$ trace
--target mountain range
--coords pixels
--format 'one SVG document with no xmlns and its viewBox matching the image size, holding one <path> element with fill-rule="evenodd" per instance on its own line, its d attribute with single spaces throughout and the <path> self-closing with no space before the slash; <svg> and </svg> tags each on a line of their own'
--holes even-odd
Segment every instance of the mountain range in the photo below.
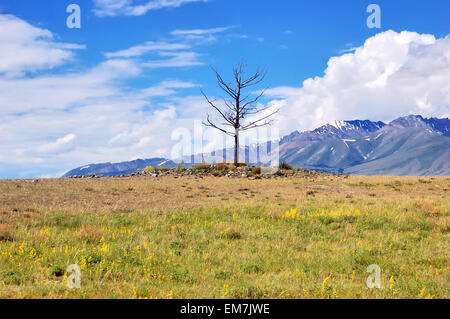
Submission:
<svg viewBox="0 0 450 319">
<path fill-rule="evenodd" d="M 285 162 L 297 167 L 336 173 L 362 175 L 412 175 L 416 176 L 427 175 L 450 175 L 450 119 L 426 118 L 419 115 L 410 115 L 398 118 L 387 124 L 379 121 L 362 120 L 342 121 L 334 121 L 310 131 L 300 132 L 296 131 L 280 139 L 279 143 L 272 143 L 278 146 L 280 161 Z M 162 167 L 175 167 L 177 161 L 191 162 L 191 156 L 173 161 L 161 158 L 118 163 L 93 164 L 78 168 L 66 173 L 63 177 L 78 175 L 98 175 L 113 176 L 132 173 L 147 166 Z M 204 160 L 210 162 L 223 160 L 224 154 L 228 159 L 232 158 L 232 149 L 218 150 L 210 154 L 198 154 L 193 156 L 198 163 Z M 241 150 L 245 158 L 249 159 L 250 148 L 273 147 L 271 142 L 260 145 L 253 145 Z M 269 158 L 260 160 L 255 164 L 262 165 L 267 164 Z"/>
<path fill-rule="evenodd" d="M 90 176 L 94 175 L 103 176 L 115 176 L 131 174 L 135 172 L 139 169 L 142 169 L 149 166 L 158 167 L 173 168 L 177 166 L 173 161 L 167 159 L 161 158 L 153 158 L 151 159 L 139 159 L 132 161 L 127 161 L 119 163 L 111 163 L 91 164 L 76 168 L 70 171 L 63 175 L 63 177 L 84 176 Z"/>
<path fill-rule="evenodd" d="M 336 121 L 325 125 L 312 131 L 304 132 L 292 135 L 280 144 L 280 159 L 293 165 L 305 168 L 349 174 L 366 175 L 450 175 L 450 119 L 424 118 L 418 114 L 399 118 L 387 124 L 381 122 L 361 121 Z"/>
</svg>

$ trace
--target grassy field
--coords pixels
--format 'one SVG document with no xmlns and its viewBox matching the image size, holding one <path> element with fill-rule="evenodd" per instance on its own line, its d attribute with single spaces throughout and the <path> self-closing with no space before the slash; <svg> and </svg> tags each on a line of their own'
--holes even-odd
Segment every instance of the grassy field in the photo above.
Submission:
<svg viewBox="0 0 450 319">
<path fill-rule="evenodd" d="M 0 181 L 0 298 L 449 298 L 450 252 L 449 238 L 450 178 L 446 177 L 347 177 L 320 175 L 314 177 L 261 180 L 189 177 L 89 179 L 9 180 Z M 66 267 L 71 264 L 78 264 L 82 270 L 81 289 L 68 289 Z M 381 289 L 368 289 L 366 267 L 376 263 L 381 269 Z"/>
</svg>

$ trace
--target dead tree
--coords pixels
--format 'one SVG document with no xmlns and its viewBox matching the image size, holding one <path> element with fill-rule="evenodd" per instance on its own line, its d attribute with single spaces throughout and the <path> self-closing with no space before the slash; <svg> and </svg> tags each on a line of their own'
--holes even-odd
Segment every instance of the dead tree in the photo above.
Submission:
<svg viewBox="0 0 450 319">
<path fill-rule="evenodd" d="M 247 78 L 243 79 L 244 67 L 242 61 L 233 69 L 233 82 L 226 82 L 216 69 L 212 68 L 216 76 L 218 86 L 226 93 L 226 97 L 222 98 L 224 103 L 221 107 L 216 103 L 216 99 L 212 100 L 201 90 L 202 93 L 208 103 L 218 116 L 219 120 L 213 121 L 208 112 L 206 121 L 203 125 L 214 128 L 234 138 L 234 165 L 238 167 L 239 161 L 239 132 L 251 129 L 271 125 L 273 121 L 270 118 L 279 111 L 277 110 L 264 115 L 260 113 L 268 110 L 270 106 L 264 106 L 258 105 L 258 101 L 264 94 L 267 89 L 263 89 L 256 95 L 252 91 L 245 93 L 245 89 L 255 86 L 263 81 L 267 73 L 264 68 L 258 68 L 255 73 Z M 245 123 L 245 118 L 256 116 L 257 119 L 252 118 L 248 123 Z M 258 114 L 262 115 L 258 119 Z"/>
</svg>

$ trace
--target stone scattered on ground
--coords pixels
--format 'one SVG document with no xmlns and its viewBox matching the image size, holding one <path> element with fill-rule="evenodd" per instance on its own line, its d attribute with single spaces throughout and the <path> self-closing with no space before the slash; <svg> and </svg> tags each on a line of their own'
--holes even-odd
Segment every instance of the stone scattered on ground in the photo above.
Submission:
<svg viewBox="0 0 450 319">
<path fill-rule="evenodd" d="M 246 178 L 251 180 L 277 178 L 310 177 L 314 177 L 320 174 L 324 175 L 339 176 L 334 174 L 325 173 L 304 169 L 291 168 L 287 169 L 281 169 L 265 167 L 246 166 L 246 165 L 236 167 L 230 164 L 218 164 L 214 165 L 203 164 L 186 168 L 177 168 L 173 169 L 163 168 L 154 168 L 150 167 L 143 169 L 131 174 L 121 175 L 115 177 L 123 177 L 144 176 L 156 178 L 158 177 L 171 176 L 177 178 L 187 176 L 198 178 L 209 177 L 242 178 Z M 104 177 L 99 175 L 92 175 L 88 176 L 73 176 L 68 178 L 99 178 Z"/>
</svg>

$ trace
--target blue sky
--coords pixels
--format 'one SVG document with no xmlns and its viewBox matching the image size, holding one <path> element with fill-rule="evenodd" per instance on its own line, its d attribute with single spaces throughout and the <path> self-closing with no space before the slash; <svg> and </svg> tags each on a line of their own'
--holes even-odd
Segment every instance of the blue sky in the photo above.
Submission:
<svg viewBox="0 0 450 319">
<path fill-rule="evenodd" d="M 409 30 L 442 37 L 450 33 L 450 3 L 445 0 L 421 1 L 402 0 L 390 1 L 356 1 L 352 0 L 334 1 L 329 0 L 309 1 L 290 0 L 266 1 L 211 0 L 207 2 L 187 3 L 178 8 L 172 8 L 150 11 L 140 16 L 130 16 L 98 17 L 94 11 L 95 7 L 92 0 L 65 1 L 43 0 L 7 0 L 2 2 L 1 9 L 3 13 L 11 13 L 35 25 L 52 31 L 65 42 L 85 44 L 88 49 L 78 54 L 79 62 L 75 67 L 89 67 L 103 60 L 103 52 L 116 51 L 151 40 L 156 41 L 168 38 L 171 31 L 179 29 L 210 29 L 218 27 L 231 27 L 214 45 L 206 45 L 199 48 L 206 66 L 212 65 L 224 70 L 231 68 L 239 59 L 244 58 L 249 62 L 250 66 L 267 65 L 270 71 L 270 86 L 287 85 L 299 85 L 304 79 L 322 74 L 330 57 L 349 47 L 361 45 L 366 39 L 381 31 L 391 29 L 396 31 Z M 196 68 L 194 75 L 191 69 L 166 69 L 152 73 L 150 79 L 138 79 L 132 84 L 144 87 L 153 81 L 157 81 L 161 78 L 182 78 L 208 85 L 211 81 L 211 73 L 208 67 Z M 66 6 L 72 3 L 79 4 L 82 10 L 82 28 L 79 30 L 66 28 Z M 382 12 L 382 29 L 368 29 L 365 22 L 369 15 L 366 11 L 367 6 L 372 3 L 380 5 Z M 149 2 L 141 0 L 135 3 Z"/>
<path fill-rule="evenodd" d="M 56 176 L 71 168 L 88 163 L 128 160 L 140 157 L 171 156 L 174 130 L 181 127 L 192 131 L 195 122 L 203 119 L 205 108 L 199 95 L 199 87 L 203 87 L 211 95 L 219 94 L 209 66 L 214 66 L 225 74 L 242 58 L 246 60 L 249 70 L 266 65 L 269 72 L 265 83 L 272 88 L 264 102 L 287 106 L 277 124 L 282 136 L 296 129 L 305 130 L 335 119 L 367 118 L 386 121 L 414 112 L 429 116 L 445 117 L 449 114 L 448 74 L 450 19 L 450 1 L 322 1 L 148 0 L 88 0 L 54 1 L 4 0 L 0 5 L 0 38 L 0 61 L 0 131 L 4 137 L 0 144 L 0 177 Z M 69 29 L 66 25 L 66 6 L 75 2 L 81 7 L 82 29 Z M 376 2 L 381 8 L 381 29 L 368 29 L 366 6 Z M 336 78 L 341 85 L 348 81 L 348 87 L 337 87 Z M 424 83 L 419 88 L 415 79 Z"/>
</svg>

